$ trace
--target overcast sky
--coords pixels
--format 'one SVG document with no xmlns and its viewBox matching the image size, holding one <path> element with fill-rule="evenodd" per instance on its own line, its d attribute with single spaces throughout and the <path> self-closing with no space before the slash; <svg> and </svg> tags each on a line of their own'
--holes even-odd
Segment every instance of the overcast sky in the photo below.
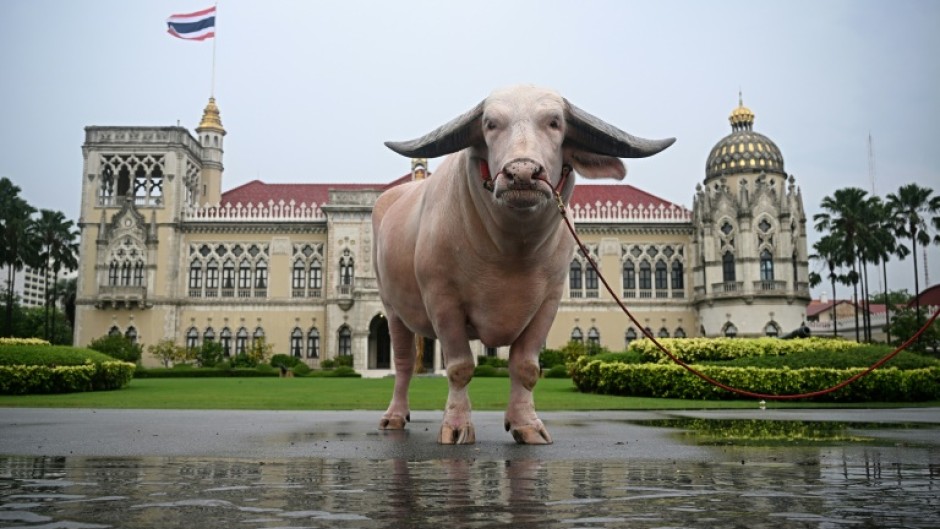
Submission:
<svg viewBox="0 0 940 529">
<path fill-rule="evenodd" d="M 381 142 L 415 138 L 473 106 L 495 88 L 524 82 L 555 88 L 575 104 L 633 134 L 651 138 L 677 137 L 674 147 L 646 160 L 628 160 L 628 183 L 690 208 L 696 182 L 702 181 L 709 149 L 731 130 L 727 119 L 742 89 L 744 102 L 756 115 L 754 129 L 770 137 L 782 150 L 786 170 L 797 178 L 810 219 L 823 197 L 842 187 L 857 186 L 870 191 L 868 135 L 873 135 L 877 194 L 884 195 L 909 182 L 940 189 L 940 2 L 922 1 L 579 1 L 475 0 L 471 2 L 370 1 L 312 2 L 222 0 L 218 6 L 215 93 L 226 130 L 223 191 L 255 179 L 267 182 L 387 182 L 409 171 L 409 161 L 387 150 Z M 83 129 L 87 125 L 197 126 L 210 93 L 213 43 L 177 40 L 166 33 L 165 17 L 211 7 L 211 0 L 109 1 L 7 0 L 0 2 L 0 175 L 11 178 L 35 207 L 60 210 L 77 220 L 81 182 Z M 913 289 L 911 259 L 890 266 L 889 287 Z M 930 283 L 940 282 L 940 252 L 933 248 L 928 258 Z"/>
</svg>

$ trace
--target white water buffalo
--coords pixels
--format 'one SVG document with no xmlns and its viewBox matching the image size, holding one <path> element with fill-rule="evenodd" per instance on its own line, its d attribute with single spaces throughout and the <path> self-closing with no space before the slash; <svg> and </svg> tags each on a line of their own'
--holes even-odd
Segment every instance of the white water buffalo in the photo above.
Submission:
<svg viewBox="0 0 940 529">
<path fill-rule="evenodd" d="M 408 389 L 415 363 L 415 333 L 440 340 L 450 388 L 438 441 L 443 444 L 473 444 L 475 437 L 467 388 L 475 368 L 469 341 L 478 339 L 488 347 L 509 346 L 510 395 L 504 426 L 520 444 L 550 444 L 551 437 L 536 413 L 532 391 L 539 377 L 538 356 L 557 312 L 575 243 L 564 227 L 552 192 L 557 188 L 566 204 L 575 185 L 572 169 L 586 178 L 623 178 L 627 171 L 619 157 L 648 157 L 670 146 L 675 139 L 653 141 L 634 137 L 575 107 L 555 92 L 526 85 L 496 91 L 470 111 L 416 140 L 385 143 L 390 149 L 404 156 L 430 158 L 450 154 L 429 179 L 407 183 L 388 190 L 377 200 L 373 213 L 375 263 L 380 295 L 386 310 L 394 354 L 396 381 L 390 404 L 379 425 L 383 429 L 403 429 L 410 416 Z"/>
</svg>

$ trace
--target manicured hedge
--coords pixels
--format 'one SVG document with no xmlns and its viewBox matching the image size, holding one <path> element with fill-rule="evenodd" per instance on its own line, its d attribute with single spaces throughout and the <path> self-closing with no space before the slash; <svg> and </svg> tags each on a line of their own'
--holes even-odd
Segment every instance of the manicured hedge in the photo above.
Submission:
<svg viewBox="0 0 940 529">
<path fill-rule="evenodd" d="M 767 337 L 750 339 L 732 338 L 663 338 L 658 340 L 665 348 L 687 363 L 706 361 L 728 360 L 744 357 L 784 355 L 798 352 L 839 351 L 849 351 L 863 347 L 865 345 L 846 340 L 815 337 L 801 339 L 785 340 Z M 642 355 L 647 361 L 663 363 L 672 363 L 671 359 L 659 350 L 651 340 L 645 338 L 631 342 L 629 349 Z"/>
<path fill-rule="evenodd" d="M 741 398 L 734 394 L 716 387 L 693 375 L 678 365 L 605 363 L 589 358 L 582 358 L 573 370 L 573 381 L 580 391 L 630 396 L 711 400 Z M 861 368 L 844 369 L 818 368 L 793 369 L 735 368 L 711 366 L 695 366 L 705 374 L 717 380 L 735 387 L 755 392 L 773 394 L 791 394 L 817 391 L 834 385 L 862 371 Z M 880 369 L 836 392 L 813 399 L 820 401 L 864 402 L 874 401 L 910 402 L 940 399 L 940 367 L 910 370 Z"/>
<path fill-rule="evenodd" d="M 225 369 L 215 368 L 138 368 L 134 375 L 138 378 L 215 378 L 238 377 L 280 377 L 280 370 L 272 368 L 266 364 L 262 365 L 267 369 L 249 368 L 229 368 Z M 329 370 L 312 370 L 305 374 L 298 373 L 295 367 L 295 376 L 335 378 L 349 377 L 353 378 L 362 376 L 351 368 L 344 366 Z"/>
<path fill-rule="evenodd" d="M 0 393 L 7 394 L 48 393 L 59 393 L 116 389 L 126 386 L 133 377 L 135 364 L 118 361 L 97 351 L 66 346 L 52 346 L 35 341 L 13 344 L 5 340 L 0 346 Z"/>
</svg>

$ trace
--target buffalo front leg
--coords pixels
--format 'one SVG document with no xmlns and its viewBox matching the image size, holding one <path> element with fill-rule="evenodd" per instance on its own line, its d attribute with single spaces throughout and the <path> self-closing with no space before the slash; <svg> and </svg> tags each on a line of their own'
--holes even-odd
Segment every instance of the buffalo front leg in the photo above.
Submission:
<svg viewBox="0 0 940 529">
<path fill-rule="evenodd" d="M 443 335 L 439 333 L 442 338 L 442 352 L 446 361 L 449 390 L 445 411 L 438 439 L 439 444 L 475 444 L 475 429 L 470 419 L 471 407 L 467 387 L 472 377 L 475 366 L 465 332 L 461 324 L 461 328 L 450 329 L 449 338 L 445 341 Z"/>
<path fill-rule="evenodd" d="M 392 398 L 389 407 L 380 420 L 379 428 L 385 430 L 401 430 L 405 428 L 405 424 L 410 421 L 410 411 L 408 397 L 409 386 L 414 370 L 416 353 L 414 347 L 415 335 L 401 321 L 396 315 L 390 312 L 388 316 L 389 330 L 393 349 L 395 369 L 396 374 Z"/>
<path fill-rule="evenodd" d="M 538 361 L 540 348 L 557 311 L 557 304 L 549 303 L 542 308 L 529 326 L 510 348 L 509 371 L 511 381 L 509 402 L 505 416 L 505 426 L 518 444 L 551 444 L 553 439 L 536 413 L 533 392 L 535 386 L 540 376 L 540 369 Z"/>
</svg>

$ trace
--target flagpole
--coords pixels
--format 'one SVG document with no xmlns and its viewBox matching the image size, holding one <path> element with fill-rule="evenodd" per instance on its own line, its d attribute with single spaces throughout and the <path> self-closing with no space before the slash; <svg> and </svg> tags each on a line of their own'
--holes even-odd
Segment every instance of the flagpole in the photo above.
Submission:
<svg viewBox="0 0 940 529">
<path fill-rule="evenodd" d="M 216 44 L 218 37 L 218 28 L 217 19 L 218 13 L 217 9 L 218 5 L 218 2 L 215 3 L 216 13 L 216 23 L 213 31 L 214 31 L 212 50 L 212 65 L 211 76 L 210 97 L 214 98 L 215 79 L 216 63 Z"/>
</svg>

